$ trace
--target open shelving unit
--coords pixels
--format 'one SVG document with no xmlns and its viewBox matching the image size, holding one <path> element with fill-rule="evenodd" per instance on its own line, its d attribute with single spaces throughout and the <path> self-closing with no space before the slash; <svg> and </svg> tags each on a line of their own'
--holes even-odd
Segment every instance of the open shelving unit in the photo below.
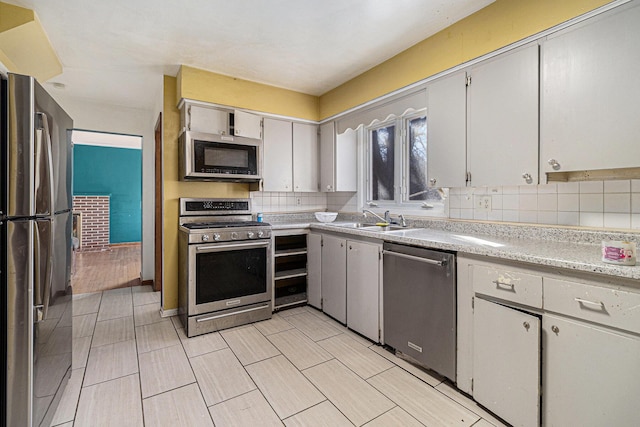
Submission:
<svg viewBox="0 0 640 427">
<path fill-rule="evenodd" d="M 299 234 L 274 235 L 274 310 L 288 306 L 301 304 L 307 302 L 307 234 Z"/>
</svg>

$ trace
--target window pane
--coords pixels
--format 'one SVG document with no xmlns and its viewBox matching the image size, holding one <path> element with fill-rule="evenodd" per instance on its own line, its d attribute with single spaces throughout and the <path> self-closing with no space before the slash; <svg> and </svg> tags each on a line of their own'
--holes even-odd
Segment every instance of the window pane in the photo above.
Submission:
<svg viewBox="0 0 640 427">
<path fill-rule="evenodd" d="M 409 200 L 427 200 L 428 193 L 429 189 L 427 183 L 427 130 L 426 117 L 420 117 L 408 121 L 409 151 Z"/>
<path fill-rule="evenodd" d="M 371 186 L 371 194 L 372 200 L 394 200 L 394 148 L 395 126 L 386 126 L 388 127 L 379 128 L 371 132 L 371 163 L 372 167 Z"/>
</svg>

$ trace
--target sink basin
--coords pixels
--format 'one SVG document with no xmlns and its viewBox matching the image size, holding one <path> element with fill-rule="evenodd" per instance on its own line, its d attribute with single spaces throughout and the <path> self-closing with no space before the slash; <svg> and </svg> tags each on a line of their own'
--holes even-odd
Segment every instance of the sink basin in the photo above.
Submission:
<svg viewBox="0 0 640 427">
<path fill-rule="evenodd" d="M 369 226 L 361 227 L 361 229 L 369 231 L 379 231 L 384 232 L 401 230 L 405 230 L 409 228 L 410 227 L 403 227 L 398 225 L 394 225 L 382 226 L 372 225 L 374 226 Z"/>
<path fill-rule="evenodd" d="M 378 227 L 374 224 L 370 223 L 338 223 L 334 224 L 331 224 L 338 227 L 349 228 L 361 228 Z"/>
<path fill-rule="evenodd" d="M 334 225 L 337 227 L 348 228 L 352 228 L 369 231 L 375 231 L 384 232 L 400 230 L 406 230 L 412 227 L 403 227 L 399 225 L 393 225 L 381 226 L 369 223 L 337 223 L 330 225 Z"/>
</svg>

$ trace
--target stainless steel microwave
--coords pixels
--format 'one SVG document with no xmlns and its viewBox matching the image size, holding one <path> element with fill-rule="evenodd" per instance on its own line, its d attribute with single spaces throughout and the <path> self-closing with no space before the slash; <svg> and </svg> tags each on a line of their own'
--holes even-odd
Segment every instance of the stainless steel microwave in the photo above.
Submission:
<svg viewBox="0 0 640 427">
<path fill-rule="evenodd" d="M 179 138 L 179 144 L 180 180 L 185 181 L 201 180 L 213 181 L 255 182 L 262 178 L 262 140 L 252 138 L 184 131 Z"/>
</svg>

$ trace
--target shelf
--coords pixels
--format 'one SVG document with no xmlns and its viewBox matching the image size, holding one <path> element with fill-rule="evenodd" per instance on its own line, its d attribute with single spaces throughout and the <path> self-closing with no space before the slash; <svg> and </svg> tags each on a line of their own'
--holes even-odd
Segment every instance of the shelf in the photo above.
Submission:
<svg viewBox="0 0 640 427">
<path fill-rule="evenodd" d="M 306 248 L 295 248 L 291 249 L 287 249 L 281 250 L 276 251 L 274 256 L 277 258 L 278 257 L 288 256 L 301 255 L 307 254 L 307 252 Z"/>
<path fill-rule="evenodd" d="M 307 302 L 307 297 L 306 292 L 282 297 L 275 298 L 275 302 L 274 307 L 275 309 L 298 304 L 305 303 Z"/>
<path fill-rule="evenodd" d="M 279 271 L 275 273 L 275 280 L 280 280 L 298 277 L 306 276 L 307 272 L 306 268 L 302 268 L 298 269 L 292 270 Z"/>
</svg>

